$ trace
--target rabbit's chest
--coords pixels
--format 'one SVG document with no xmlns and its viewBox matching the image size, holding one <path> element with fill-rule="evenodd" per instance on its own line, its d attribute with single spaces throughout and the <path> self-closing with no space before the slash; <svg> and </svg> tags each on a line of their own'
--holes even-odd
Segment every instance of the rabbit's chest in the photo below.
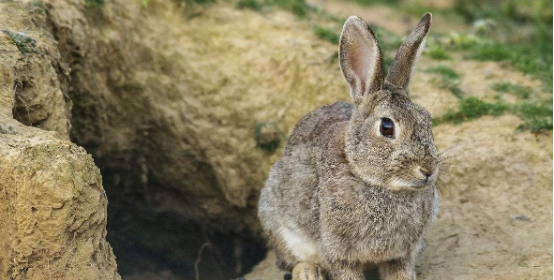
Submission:
<svg viewBox="0 0 554 280">
<path fill-rule="evenodd" d="M 363 206 L 359 208 L 362 219 L 358 225 L 357 234 L 360 238 L 354 241 L 357 244 L 353 244 L 361 254 L 363 258 L 373 261 L 378 260 L 384 260 L 403 256 L 409 251 L 418 246 L 426 226 L 430 220 L 432 213 L 432 199 L 428 199 L 428 195 L 423 194 L 423 196 L 412 199 L 402 200 L 384 196 L 369 196 L 367 203 Z"/>
</svg>

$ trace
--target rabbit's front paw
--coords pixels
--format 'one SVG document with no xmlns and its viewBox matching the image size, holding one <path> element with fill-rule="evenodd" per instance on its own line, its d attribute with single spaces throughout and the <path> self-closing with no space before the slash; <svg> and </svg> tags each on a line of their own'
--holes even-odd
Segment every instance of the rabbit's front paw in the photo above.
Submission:
<svg viewBox="0 0 554 280">
<path fill-rule="evenodd" d="M 319 266 L 306 262 L 299 262 L 294 268 L 292 274 L 292 280 L 325 280 L 324 274 Z"/>
</svg>

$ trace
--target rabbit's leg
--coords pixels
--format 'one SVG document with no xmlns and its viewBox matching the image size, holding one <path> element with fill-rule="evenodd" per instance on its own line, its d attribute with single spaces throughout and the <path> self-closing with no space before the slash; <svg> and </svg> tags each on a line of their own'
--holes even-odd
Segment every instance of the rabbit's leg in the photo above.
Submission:
<svg viewBox="0 0 554 280">
<path fill-rule="evenodd" d="M 283 240 L 275 236 L 270 234 L 268 240 L 271 248 L 275 250 L 277 262 L 276 263 L 279 268 L 286 271 L 291 272 L 294 267 L 298 262 L 285 245 Z"/>
<path fill-rule="evenodd" d="M 363 266 L 360 264 L 355 264 L 343 262 L 331 262 L 329 274 L 332 280 L 364 280 L 363 270 Z"/>
<path fill-rule="evenodd" d="M 294 268 L 292 274 L 292 280 L 325 280 L 325 278 L 321 268 L 319 266 L 306 262 L 299 262 Z"/>
<path fill-rule="evenodd" d="M 416 275 L 414 265 L 413 258 L 408 257 L 403 259 L 392 260 L 379 264 L 379 272 L 382 280 L 416 280 Z"/>
</svg>

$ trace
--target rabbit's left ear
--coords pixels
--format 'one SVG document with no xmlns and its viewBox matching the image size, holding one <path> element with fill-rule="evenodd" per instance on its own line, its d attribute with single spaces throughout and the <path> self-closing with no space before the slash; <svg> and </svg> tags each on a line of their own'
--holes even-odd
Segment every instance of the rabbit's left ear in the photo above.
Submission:
<svg viewBox="0 0 554 280">
<path fill-rule="evenodd" d="M 385 79 L 385 83 L 384 88 L 391 89 L 405 89 L 407 94 L 410 80 L 415 68 L 416 61 L 423 49 L 425 44 L 425 39 L 431 25 L 432 16 L 431 13 L 426 13 L 417 26 L 406 39 L 398 50 L 394 59 L 389 69 L 388 75 Z"/>
<path fill-rule="evenodd" d="M 381 90 L 384 77 L 383 65 L 381 52 L 374 34 L 367 24 L 362 19 L 352 16 L 347 19 L 344 25 L 340 40 L 339 53 L 339 58 L 341 70 L 350 88 L 352 97 L 355 104 L 360 104 L 363 97 L 375 92 Z"/>
</svg>

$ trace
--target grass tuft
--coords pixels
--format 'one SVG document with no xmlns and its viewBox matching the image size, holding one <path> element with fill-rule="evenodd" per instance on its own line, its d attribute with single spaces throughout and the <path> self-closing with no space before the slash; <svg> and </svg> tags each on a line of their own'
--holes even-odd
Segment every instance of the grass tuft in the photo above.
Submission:
<svg viewBox="0 0 554 280">
<path fill-rule="evenodd" d="M 469 97 L 462 100 L 460 100 L 458 110 L 456 111 L 450 110 L 442 116 L 434 120 L 434 124 L 438 124 L 446 122 L 450 122 L 456 124 L 466 121 L 472 120 L 486 115 L 493 116 L 498 116 L 510 110 L 510 105 L 502 102 L 489 103 L 481 100 L 475 97 Z"/>
<path fill-rule="evenodd" d="M 438 45 L 436 45 L 432 47 L 427 51 L 427 55 L 431 58 L 437 60 L 449 60 L 452 58 L 451 57 L 447 52 L 447 51 Z"/>
<path fill-rule="evenodd" d="M 248 9 L 256 11 L 261 11 L 262 9 L 262 4 L 256 0 L 239 0 L 236 5 L 238 9 Z"/>
<path fill-rule="evenodd" d="M 439 88 L 447 89 L 453 93 L 458 99 L 462 99 L 464 93 L 460 86 L 460 77 L 457 72 L 456 72 L 451 68 L 445 65 L 437 65 L 424 71 L 431 73 L 437 74 L 442 77 L 439 83 Z"/>
<path fill-rule="evenodd" d="M 503 83 L 496 83 L 492 85 L 491 86 L 492 89 L 499 92 L 504 92 L 509 93 L 521 98 L 525 99 L 529 98 L 531 92 L 532 94 L 533 90 L 533 89 L 529 87 L 514 84 L 505 82 L 501 82 Z"/>
<path fill-rule="evenodd" d="M 553 119 L 552 100 L 542 103 L 533 103 L 529 102 L 518 105 L 512 105 L 501 101 L 491 102 L 486 102 L 474 97 L 468 97 L 460 101 L 458 110 L 450 110 L 444 115 L 433 120 L 433 124 L 436 125 L 447 122 L 457 124 L 467 121 L 473 120 L 483 116 L 498 116 L 507 113 L 512 113 L 522 118 L 524 122 L 518 128 L 519 131 L 527 130 L 536 133 L 553 129 Z"/>
<path fill-rule="evenodd" d="M 86 7 L 90 8 L 93 7 L 100 7 L 104 5 L 105 4 L 105 0 L 85 0 Z"/>
<path fill-rule="evenodd" d="M 426 72 L 437 74 L 438 74 L 443 77 L 449 79 L 458 79 L 460 78 L 458 74 L 451 68 L 445 65 L 442 65 L 442 64 L 427 69 Z"/>
<path fill-rule="evenodd" d="M 304 1 L 306 0 L 268 0 L 268 4 L 270 4 L 278 6 L 286 10 L 291 12 L 297 16 L 301 18 L 303 18 L 307 16 L 310 10 L 310 9 L 309 5 Z"/>
<path fill-rule="evenodd" d="M 338 44 L 340 36 L 336 33 L 331 30 L 332 29 L 325 28 L 318 26 L 314 26 L 313 31 L 316 36 L 321 39 L 329 42 L 333 44 Z"/>
</svg>

